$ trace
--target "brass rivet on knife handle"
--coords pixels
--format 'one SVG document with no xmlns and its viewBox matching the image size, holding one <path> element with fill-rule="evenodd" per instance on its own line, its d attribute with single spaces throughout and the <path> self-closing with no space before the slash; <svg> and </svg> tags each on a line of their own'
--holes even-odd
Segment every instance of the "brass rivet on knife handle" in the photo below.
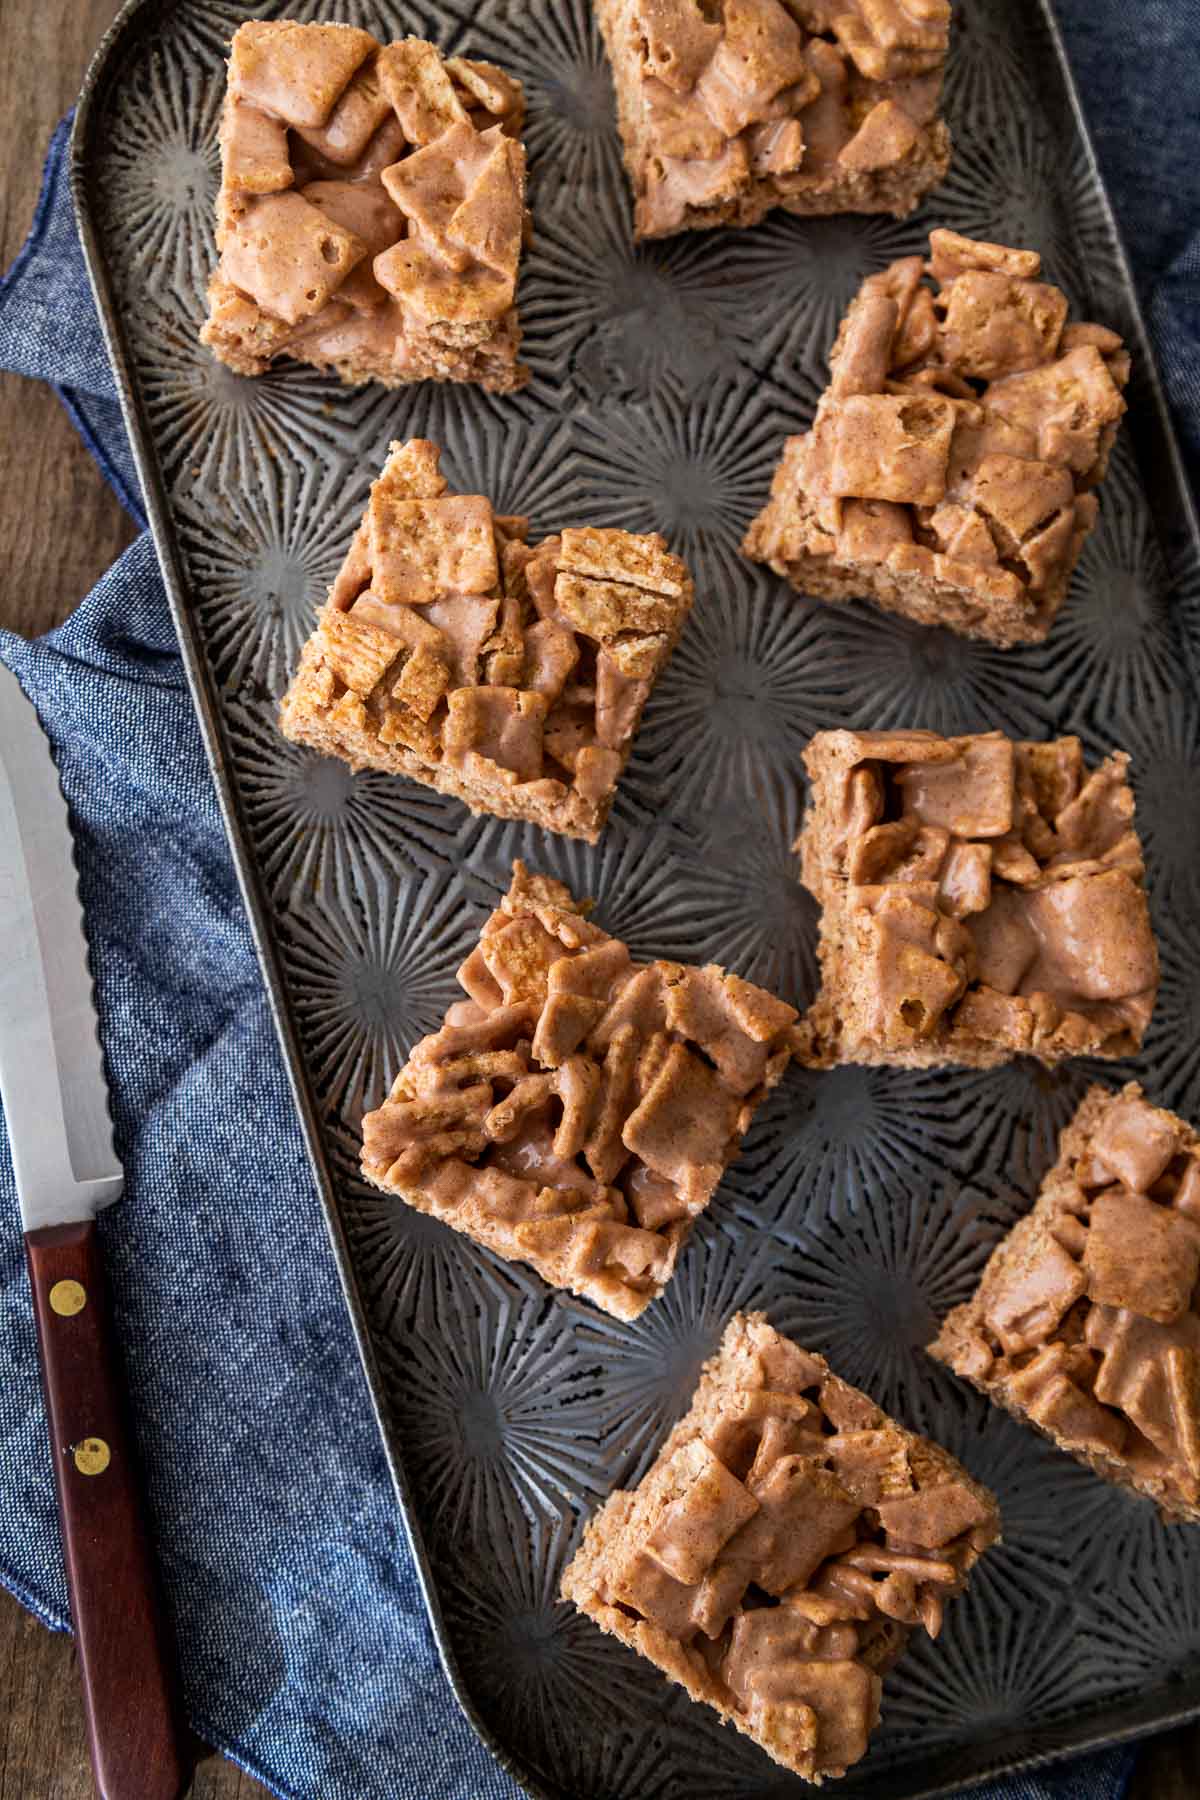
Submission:
<svg viewBox="0 0 1200 1800">
<path fill-rule="evenodd" d="M 86 1307 L 88 1298 L 86 1290 L 77 1280 L 61 1280 L 52 1287 L 49 1294 L 49 1303 L 53 1312 L 62 1317 L 74 1317 Z"/>
<path fill-rule="evenodd" d="M 111 1453 L 108 1444 L 101 1438 L 86 1438 L 72 1448 L 73 1461 L 78 1471 L 85 1476 L 98 1476 L 108 1468 L 111 1460 Z"/>
</svg>

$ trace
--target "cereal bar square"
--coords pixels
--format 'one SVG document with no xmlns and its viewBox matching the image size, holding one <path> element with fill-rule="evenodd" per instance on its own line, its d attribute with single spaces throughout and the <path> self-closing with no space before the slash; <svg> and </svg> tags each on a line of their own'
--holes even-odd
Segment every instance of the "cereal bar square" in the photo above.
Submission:
<svg viewBox="0 0 1200 1800">
<path fill-rule="evenodd" d="M 284 735 L 352 764 L 402 774 L 464 800 L 472 810 L 530 822 L 595 843 L 609 811 L 647 699 L 681 632 L 693 600 L 693 581 L 660 536 L 571 526 L 531 547 L 526 518 L 495 515 L 486 497 L 448 494 L 436 446 L 424 439 L 394 446 L 280 711 Z"/>
<path fill-rule="evenodd" d="M 1116 1093 L 1099 1085 L 1089 1091 L 1060 1141 L 1058 1160 L 1045 1178 L 1032 1213 L 1017 1223 L 993 1253 L 974 1296 L 948 1316 L 930 1352 L 999 1405 L 1034 1426 L 1101 1476 L 1155 1500 L 1168 1518 L 1200 1523 L 1200 1136 L 1181 1119 L 1151 1104 L 1135 1082 Z"/>
<path fill-rule="evenodd" d="M 200 335 L 220 360 L 241 374 L 260 375 L 280 356 L 335 370 L 348 384 L 375 381 L 391 386 L 427 379 L 473 382 L 495 392 L 511 392 L 529 378 L 517 359 L 520 335 L 514 300 L 521 246 L 527 234 L 522 86 L 491 63 L 441 55 L 434 45 L 413 37 L 382 45 L 366 31 L 347 25 L 254 20 L 242 24 L 233 36 L 220 138 L 223 173 L 216 214 L 219 262 L 209 285 L 209 316 Z"/>
<path fill-rule="evenodd" d="M 880 1713 L 882 1680 L 915 1628 L 937 1637 L 946 1600 L 961 1590 L 971 1569 L 1000 1533 L 996 1500 L 940 1447 L 902 1428 L 813 1354 L 776 1332 L 761 1313 L 733 1317 L 716 1356 L 706 1364 L 692 1404 L 635 1490 L 614 1492 L 591 1523 L 562 1583 L 564 1597 L 759 1744 L 775 1760 L 814 1784 L 841 1775 L 864 1755 Z"/>
<path fill-rule="evenodd" d="M 951 14 L 949 0 L 863 0 L 836 5 L 800 0 L 596 0 L 596 11 L 613 69 L 620 131 L 634 197 L 635 236 L 641 240 L 720 225 L 753 226 L 775 207 L 804 216 L 844 212 L 906 214 L 946 174 L 950 138 L 938 111 Z"/>
<path fill-rule="evenodd" d="M 810 776 L 810 805 L 799 841 L 802 881 L 822 907 L 819 953 L 823 986 L 797 1033 L 800 1059 L 818 1067 L 841 1063 L 993 1066 L 1025 1051 L 1048 1063 L 1079 1055 L 1122 1057 L 1138 1049 L 1153 1009 L 1159 974 L 1125 755 L 1117 751 L 1089 773 L 1076 737 L 1041 743 L 1013 742 L 997 731 L 946 739 L 928 731 L 854 732 L 817 733 L 803 756 Z"/>
<path fill-rule="evenodd" d="M 510 890 L 482 928 L 478 944 L 457 974 L 468 998 L 451 1006 L 441 1029 L 416 1044 L 384 1104 L 364 1118 L 362 1170 L 370 1181 L 511 1261 L 527 1262 L 550 1284 L 584 1296 L 617 1317 L 634 1319 L 668 1283 L 695 1218 L 706 1208 L 757 1107 L 788 1064 L 795 1009 L 716 965 L 635 962 L 624 944 L 591 921 L 563 884 L 529 872 L 517 861 Z"/>
<path fill-rule="evenodd" d="M 743 549 L 805 594 L 837 603 L 861 597 L 920 624 L 939 625 L 1005 647 L 1044 640 L 1063 602 L 1073 569 L 1098 513 L 1097 495 L 1122 414 L 1130 360 L 1118 335 L 1098 324 L 1068 323 L 1066 297 L 1041 279 L 1039 256 L 934 230 L 929 264 L 908 256 L 866 280 L 846 315 L 831 354 L 831 379 L 809 433 L 788 439 L 766 506 L 748 532 Z"/>
</svg>

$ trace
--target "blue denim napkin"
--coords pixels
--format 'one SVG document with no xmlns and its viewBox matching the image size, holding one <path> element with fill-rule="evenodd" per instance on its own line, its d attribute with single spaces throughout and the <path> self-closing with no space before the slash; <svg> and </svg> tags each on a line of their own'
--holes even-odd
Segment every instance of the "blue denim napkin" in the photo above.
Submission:
<svg viewBox="0 0 1200 1800">
<path fill-rule="evenodd" d="M 0 653 L 38 705 L 71 807 L 127 1196 L 103 1229 L 148 1475 L 154 1523 L 182 1653 L 187 1706 L 195 1728 L 281 1795 L 322 1800 L 511 1800 L 519 1792 L 472 1736 L 441 1674 L 374 1426 L 243 913 L 152 547 L 144 532 L 61 628 L 32 645 L 0 630 Z M 1200 47 L 1200 0 L 1144 0 L 1135 17 L 1120 0 L 1060 0 L 1060 12 L 1186 445 L 1200 453 L 1200 223 L 1191 204 L 1200 133 L 1185 71 Z M 0 365 L 52 383 L 123 504 L 143 524 L 140 495 L 77 242 L 64 171 L 66 125 L 55 134 L 31 238 L 0 290 Z M 67 1606 L 11 1168 L 0 1129 L 0 1580 L 51 1626 L 65 1626 Z M 1115 1800 L 1127 1783 L 1133 1753 L 1120 1749 L 989 1789 L 990 1800 Z"/>
</svg>

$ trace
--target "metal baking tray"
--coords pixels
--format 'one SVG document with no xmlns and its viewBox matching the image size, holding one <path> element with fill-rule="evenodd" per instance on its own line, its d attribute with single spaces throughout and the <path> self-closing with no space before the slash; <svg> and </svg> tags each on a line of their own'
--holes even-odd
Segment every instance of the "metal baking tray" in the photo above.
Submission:
<svg viewBox="0 0 1200 1800">
<path fill-rule="evenodd" d="M 937 1316 L 967 1295 L 995 1239 L 1029 1203 L 1060 1128 L 1091 1078 L 1136 1073 L 1161 1103 L 1200 1117 L 1200 834 L 1193 797 L 1200 774 L 1200 542 L 1142 322 L 1051 13 L 1037 0 L 958 0 L 947 104 L 957 147 L 948 181 L 915 219 L 787 219 L 632 250 L 608 73 L 586 0 L 311 0 L 243 7 L 218 0 L 132 0 L 101 47 L 77 112 L 71 180 L 182 648 L 397 1491 L 449 1680 L 479 1734 L 530 1793 L 559 1800 L 751 1800 L 809 1790 L 556 1600 L 559 1574 L 587 1515 L 613 1486 L 637 1481 L 735 1307 L 757 1305 L 895 1414 L 944 1443 L 999 1494 L 1006 1529 L 935 1645 L 917 1643 L 886 1682 L 884 1723 L 869 1756 L 838 1791 L 904 1800 L 1171 1724 L 1200 1713 L 1200 1529 L 1161 1526 L 1150 1504 L 1116 1492 L 984 1403 L 921 1354 Z M 790 849 L 802 812 L 801 748 L 815 729 L 846 725 L 1079 733 L 1092 757 L 1115 744 L 1131 750 L 1165 982 L 1144 1053 L 1130 1069 L 793 1072 L 764 1109 L 665 1294 L 633 1325 L 617 1323 L 363 1185 L 357 1173 L 357 1123 L 454 992 L 452 975 L 518 854 L 598 898 L 599 917 L 643 956 L 716 959 L 803 1005 L 813 992 L 815 919 Z M 1070 601 L 1045 647 L 1003 652 L 853 608 L 806 604 L 737 553 L 786 435 L 808 424 L 840 311 L 864 274 L 918 248 L 936 222 L 1007 243 L 1038 246 L 1080 315 L 1120 328 L 1135 353 L 1129 414 Z M 217 366 L 196 341 L 209 267 L 225 40 L 245 15 L 333 16 L 498 60 L 526 83 L 535 239 L 519 285 L 531 385 L 506 400 L 458 387 L 349 391 L 313 371 L 286 367 L 249 382 Z M 484 817 L 403 780 L 348 772 L 282 741 L 275 706 L 392 437 L 439 442 L 451 480 L 548 531 L 570 521 L 664 530 L 695 571 L 699 601 L 651 704 L 612 820 L 595 850 Z"/>
</svg>

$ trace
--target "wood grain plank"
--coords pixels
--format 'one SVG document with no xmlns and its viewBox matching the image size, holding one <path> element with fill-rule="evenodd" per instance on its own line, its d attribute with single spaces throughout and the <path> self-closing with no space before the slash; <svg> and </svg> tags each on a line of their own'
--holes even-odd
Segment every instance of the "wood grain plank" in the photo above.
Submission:
<svg viewBox="0 0 1200 1800">
<path fill-rule="evenodd" d="M 71 1638 L 47 1631 L 0 1589 L 0 1800 L 94 1800 L 74 1646 Z M 202 1751 L 191 1792 L 192 1800 L 262 1800 L 268 1791 L 225 1759 Z"/>
<path fill-rule="evenodd" d="M 0 623 L 31 637 L 64 619 L 135 534 L 135 528 L 98 472 L 53 392 L 43 384 L 0 373 L 0 562 Z M 0 57 L 0 267 L 7 268 L 18 252 L 30 227 L 40 187 L 43 155 L 54 126 L 73 103 L 92 52 L 118 10 L 119 0 L 3 0 L 5 45 L 21 44 L 21 53 Z"/>
<path fill-rule="evenodd" d="M 1200 1792 L 1200 1723 L 1150 1740 L 1141 1750 L 1126 1800 L 1196 1800 Z"/>
</svg>

